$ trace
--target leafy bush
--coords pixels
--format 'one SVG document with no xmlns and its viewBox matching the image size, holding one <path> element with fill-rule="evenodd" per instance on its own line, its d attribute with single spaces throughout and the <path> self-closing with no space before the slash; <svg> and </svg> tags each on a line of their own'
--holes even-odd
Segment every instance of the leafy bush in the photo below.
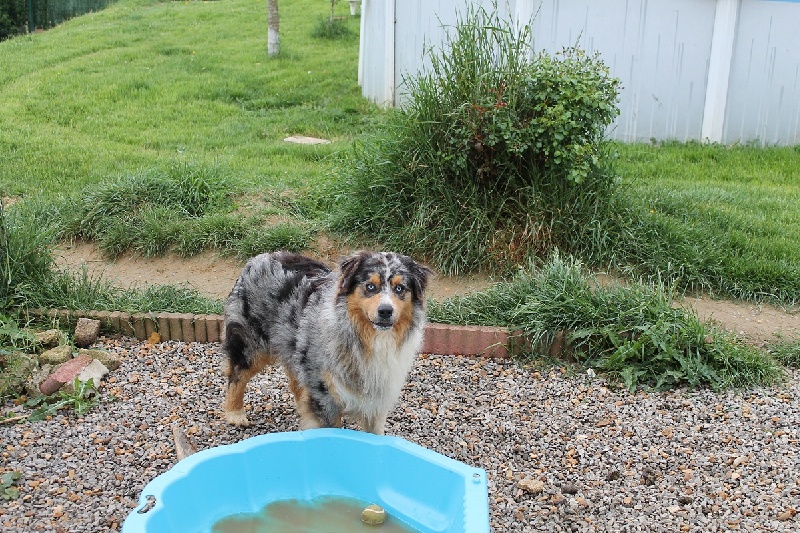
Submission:
<svg viewBox="0 0 800 533">
<path fill-rule="evenodd" d="M 559 334 L 566 335 L 571 347 L 570 355 L 580 364 L 603 371 L 622 380 L 630 390 L 641 384 L 664 388 L 684 385 L 720 388 L 771 384 L 783 377 L 781 369 L 771 357 L 738 341 L 727 333 L 699 320 L 695 312 L 672 306 L 674 294 L 664 287 L 639 284 L 601 286 L 588 276 L 579 262 L 556 255 L 540 269 L 531 268 L 520 270 L 512 281 L 500 284 L 483 293 L 431 303 L 429 313 L 431 320 L 464 324 L 490 324 L 522 330 L 531 346 L 550 346 Z"/>
<path fill-rule="evenodd" d="M 555 247 L 573 250 L 582 246 L 599 246 L 607 242 L 604 227 L 616 179 L 607 169 L 608 156 L 603 141 L 604 130 L 618 114 L 616 104 L 618 83 L 599 59 L 573 47 L 553 56 L 542 53 L 529 57 L 530 26 L 517 30 L 510 22 L 498 18 L 496 5 L 492 14 L 481 8 L 470 8 L 466 17 L 458 22 L 439 53 L 428 49 L 429 71 L 404 81 L 409 103 L 391 115 L 384 128 L 357 148 L 344 163 L 344 178 L 340 183 L 341 213 L 332 226 L 345 232 L 355 231 L 385 244 L 424 256 L 445 272 L 453 273 L 524 261 L 530 255 L 544 255 Z"/>
</svg>

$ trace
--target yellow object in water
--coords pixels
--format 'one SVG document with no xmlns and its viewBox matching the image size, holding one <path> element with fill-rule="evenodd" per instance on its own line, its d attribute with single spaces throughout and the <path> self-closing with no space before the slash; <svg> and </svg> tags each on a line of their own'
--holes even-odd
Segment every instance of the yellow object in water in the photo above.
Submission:
<svg viewBox="0 0 800 533">
<path fill-rule="evenodd" d="M 362 522 L 369 525 L 382 525 L 386 521 L 387 515 L 386 511 L 381 507 L 372 503 L 362 511 L 361 518 Z"/>
</svg>

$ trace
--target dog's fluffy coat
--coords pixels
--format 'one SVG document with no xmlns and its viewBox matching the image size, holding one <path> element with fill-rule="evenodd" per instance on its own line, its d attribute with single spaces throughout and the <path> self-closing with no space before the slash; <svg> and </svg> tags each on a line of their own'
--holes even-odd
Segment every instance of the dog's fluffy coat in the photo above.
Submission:
<svg viewBox="0 0 800 533">
<path fill-rule="evenodd" d="M 424 292 L 432 272 L 407 256 L 384 252 L 358 252 L 342 260 L 338 269 L 332 271 L 323 263 L 298 254 L 278 252 L 256 256 L 247 262 L 225 305 L 225 338 L 223 346 L 228 356 L 228 381 L 224 409 L 226 421 L 237 426 L 250 424 L 243 410 L 243 398 L 248 381 L 268 364 L 281 364 L 288 375 L 300 419 L 300 429 L 341 426 L 342 415 L 354 417 L 365 431 L 382 434 L 388 413 L 396 403 L 422 341 L 425 319 Z"/>
</svg>

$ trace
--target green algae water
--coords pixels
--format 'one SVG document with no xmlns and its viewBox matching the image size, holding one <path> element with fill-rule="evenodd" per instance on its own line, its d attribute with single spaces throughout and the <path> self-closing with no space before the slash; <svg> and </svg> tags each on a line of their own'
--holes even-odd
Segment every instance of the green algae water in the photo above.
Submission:
<svg viewBox="0 0 800 533">
<path fill-rule="evenodd" d="M 260 513 L 240 513 L 223 518 L 212 526 L 212 533 L 357 533 L 361 532 L 378 533 L 419 533 L 417 529 L 412 528 L 389 514 L 382 525 L 366 525 L 361 520 L 361 512 L 371 503 L 352 498 L 326 496 L 311 500 L 284 500 L 273 502 L 264 507 Z"/>
</svg>

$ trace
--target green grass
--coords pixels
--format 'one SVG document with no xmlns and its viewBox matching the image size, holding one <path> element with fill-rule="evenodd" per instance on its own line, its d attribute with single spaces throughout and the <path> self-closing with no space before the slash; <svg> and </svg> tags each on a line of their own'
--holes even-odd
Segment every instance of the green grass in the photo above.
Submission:
<svg viewBox="0 0 800 533">
<path fill-rule="evenodd" d="M 331 170 L 325 159 L 359 132 L 375 108 L 361 98 L 357 83 L 358 19 L 347 17 L 344 22 L 356 29 L 352 38 L 333 40 L 310 38 L 315 21 L 330 12 L 325 2 L 301 0 L 281 4 L 281 55 L 270 59 L 266 53 L 266 12 L 263 1 L 229 0 L 222 2 L 159 2 L 152 0 L 123 0 L 102 11 L 73 19 L 47 32 L 0 42 L 0 196 L 24 196 L 40 190 L 52 194 L 81 191 L 85 186 L 177 162 L 189 161 L 202 165 L 219 167 L 243 188 L 302 187 L 323 179 Z M 327 137 L 341 144 L 310 146 L 289 145 L 282 140 L 292 134 Z"/>
<path fill-rule="evenodd" d="M 796 368 L 800 368 L 800 338 L 793 341 L 786 340 L 770 346 L 769 351 L 777 361 L 784 365 Z"/>
<path fill-rule="evenodd" d="M 723 296 L 780 302 L 792 305 L 800 303 L 800 209 L 800 147 L 783 147 L 760 148 L 745 146 L 729 146 L 690 144 L 618 145 L 617 170 L 622 177 L 634 218 L 626 221 L 626 232 L 614 248 L 612 260 L 629 273 L 677 283 L 679 287 L 690 290 L 703 290 Z"/>
</svg>

